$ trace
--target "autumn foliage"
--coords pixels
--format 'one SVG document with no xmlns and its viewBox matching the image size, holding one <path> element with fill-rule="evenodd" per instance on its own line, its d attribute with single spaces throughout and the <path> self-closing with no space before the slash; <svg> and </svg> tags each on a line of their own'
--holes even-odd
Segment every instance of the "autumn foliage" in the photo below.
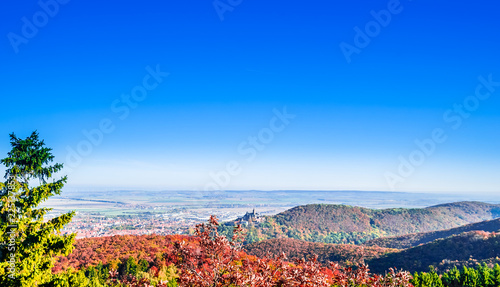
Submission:
<svg viewBox="0 0 500 287">
<path fill-rule="evenodd" d="M 376 246 L 369 246 L 346 244 L 332 244 L 316 242 L 309 242 L 301 240 L 286 238 L 276 238 L 262 241 L 250 244 L 243 247 L 248 254 L 254 255 L 259 257 L 268 256 L 269 253 L 277 256 L 283 252 L 289 259 L 299 259 L 305 257 L 309 257 L 318 256 L 318 261 L 327 267 L 330 262 L 336 262 L 346 266 L 351 266 L 357 263 L 362 263 L 366 260 L 379 257 L 387 253 L 400 251 L 396 249 L 383 248 Z"/>
<path fill-rule="evenodd" d="M 219 234 L 217 228 L 219 224 L 216 218 L 212 216 L 207 224 L 201 224 L 196 227 L 196 235 L 200 240 L 200 247 L 192 248 L 183 243 L 176 243 L 176 249 L 180 258 L 179 265 L 181 273 L 179 282 L 181 286 L 251 286 L 259 287 L 284 286 L 380 286 L 412 286 L 409 282 L 411 278 L 407 272 L 396 272 L 392 270 L 384 276 L 370 274 L 367 266 L 362 265 L 357 268 L 341 268 L 336 264 L 331 263 L 330 268 L 322 267 L 315 256 L 308 260 L 298 259 L 293 263 L 288 262 L 284 254 L 275 258 L 259 258 L 246 255 L 241 249 L 242 227 L 238 226 L 233 229 L 233 235 L 231 239 Z"/>
<path fill-rule="evenodd" d="M 218 229 L 219 225 L 217 218 L 212 216 L 207 223 L 196 225 L 195 236 L 121 236 L 79 240 L 73 254 L 66 258 L 61 257 L 55 271 L 61 278 L 80 282 L 69 286 L 130 286 L 134 287 L 145 286 L 167 287 L 178 286 L 206 287 L 239 286 L 267 287 L 276 286 L 288 287 L 327 286 L 411 286 L 409 273 L 390 270 L 385 276 L 371 274 L 365 264 L 354 267 L 342 267 L 334 262 L 326 266 L 320 263 L 317 256 L 310 256 L 309 259 L 297 258 L 291 262 L 283 252 L 277 256 L 269 254 L 259 257 L 248 255 L 242 248 L 243 229 L 239 226 L 234 227 L 233 235 L 229 238 L 219 233 Z"/>
<path fill-rule="evenodd" d="M 167 262 L 174 263 L 173 251 L 175 242 L 183 241 L 191 245 L 197 245 L 198 239 L 194 237 L 185 235 L 175 235 L 163 236 L 162 235 L 140 235 L 136 236 L 132 235 L 113 236 L 89 238 L 80 239 L 76 240 L 75 247 L 72 253 L 67 256 L 63 256 L 59 257 L 53 271 L 58 272 L 69 268 L 80 269 L 90 266 L 95 266 L 99 264 L 108 265 L 112 268 L 117 269 L 120 262 L 124 262 L 131 257 L 136 261 L 144 260 L 153 265 L 159 266 Z"/>
</svg>

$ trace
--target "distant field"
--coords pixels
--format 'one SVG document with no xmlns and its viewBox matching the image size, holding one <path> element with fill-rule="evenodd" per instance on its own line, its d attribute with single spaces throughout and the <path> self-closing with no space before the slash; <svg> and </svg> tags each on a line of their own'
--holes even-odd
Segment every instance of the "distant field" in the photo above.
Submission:
<svg viewBox="0 0 500 287">
<path fill-rule="evenodd" d="M 355 191 L 232 191 L 209 193 L 190 191 L 113 191 L 91 192 L 85 191 L 73 192 L 65 192 L 60 196 L 49 199 L 43 206 L 51 207 L 58 212 L 73 210 L 85 212 L 98 212 L 106 214 L 134 213 L 141 213 L 149 211 L 165 212 L 177 209 L 212 209 L 234 211 L 244 213 L 254 208 L 259 212 L 266 212 L 272 210 L 276 213 L 295 206 L 313 203 L 325 203 L 342 204 L 380 209 L 398 207 L 424 207 L 437 204 L 462 200 L 478 200 L 489 201 L 482 198 L 475 198 L 463 195 L 459 196 L 453 195 L 406 193 L 373 192 Z"/>
</svg>

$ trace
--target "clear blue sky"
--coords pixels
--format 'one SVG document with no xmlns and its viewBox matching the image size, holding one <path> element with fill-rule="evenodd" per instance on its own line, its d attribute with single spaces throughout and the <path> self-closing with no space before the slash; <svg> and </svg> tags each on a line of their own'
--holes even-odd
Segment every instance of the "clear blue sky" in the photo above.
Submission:
<svg viewBox="0 0 500 287">
<path fill-rule="evenodd" d="M 2 72 L 0 127 L 0 151 L 4 156 L 9 149 L 8 135 L 11 131 L 24 138 L 36 129 L 54 151 L 57 161 L 66 163 L 70 187 L 165 189 L 306 189 L 336 190 L 341 189 L 460 192 L 498 192 L 500 187 L 500 86 L 479 87 L 479 93 L 491 95 L 478 100 L 475 89 L 483 82 L 477 78 L 500 82 L 499 4 L 495 1 L 459 1 L 439 3 L 424 0 L 404 1 L 293 1 L 233 0 L 216 2 L 219 12 L 211 1 L 69 1 L 65 4 L 41 0 L 42 6 L 36 1 L 8 1 L 1 12 L 0 68 Z M 70 150 L 84 149 L 86 138 L 83 131 L 97 129 L 102 120 L 114 130 L 94 140 L 89 152 L 77 160 Z M 430 138 L 436 128 L 441 130 L 440 142 L 425 155 L 414 141 Z M 132 91 L 143 100 L 126 103 L 120 96 Z M 446 112 L 466 100 L 470 111 Z M 286 112 L 295 116 L 283 121 L 274 117 L 286 107 Z M 159 68 L 162 74 L 158 86 L 150 71 Z M 345 54 L 341 47 L 355 49 L 356 53 Z M 253 146 L 248 139 L 255 135 L 258 142 Z M 144 90 L 143 79 L 148 76 L 146 83 L 151 90 Z M 372 36 L 358 35 L 359 30 Z"/>
</svg>

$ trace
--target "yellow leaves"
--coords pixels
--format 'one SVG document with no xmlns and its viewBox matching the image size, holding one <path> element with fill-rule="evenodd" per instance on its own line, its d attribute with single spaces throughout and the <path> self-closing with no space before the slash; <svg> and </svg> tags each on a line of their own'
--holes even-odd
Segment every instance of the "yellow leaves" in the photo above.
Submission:
<svg viewBox="0 0 500 287">
<path fill-rule="evenodd" d="M 171 280 L 179 278 L 177 267 L 174 265 L 172 264 L 167 267 L 168 266 L 163 266 L 160 270 L 158 274 L 158 278 L 163 281 L 171 281 Z"/>
</svg>

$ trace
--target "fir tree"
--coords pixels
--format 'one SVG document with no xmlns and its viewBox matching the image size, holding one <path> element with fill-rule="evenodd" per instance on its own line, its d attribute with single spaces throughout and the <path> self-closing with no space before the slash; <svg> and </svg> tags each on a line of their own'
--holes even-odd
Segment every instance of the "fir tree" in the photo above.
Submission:
<svg viewBox="0 0 500 287">
<path fill-rule="evenodd" d="M 6 168 L 5 183 L 0 183 L 0 241 L 5 244 L 0 246 L 0 286 L 35 286 L 52 285 L 51 281 L 56 278 L 50 273 L 57 255 L 66 255 L 72 250 L 75 234 L 67 235 L 61 235 L 62 228 L 72 220 L 73 212 L 64 214 L 49 220 L 44 220 L 44 216 L 52 209 L 39 207 L 40 204 L 50 197 L 61 193 L 61 189 L 67 180 L 66 175 L 58 180 L 52 179 L 53 175 L 62 169 L 63 165 L 58 163 L 51 165 L 55 157 L 51 154 L 51 149 L 46 147 L 43 140 L 40 140 L 37 132 L 33 132 L 27 139 L 20 139 L 14 134 L 10 134 L 10 143 L 12 148 L 5 158 L 0 161 Z"/>
</svg>

